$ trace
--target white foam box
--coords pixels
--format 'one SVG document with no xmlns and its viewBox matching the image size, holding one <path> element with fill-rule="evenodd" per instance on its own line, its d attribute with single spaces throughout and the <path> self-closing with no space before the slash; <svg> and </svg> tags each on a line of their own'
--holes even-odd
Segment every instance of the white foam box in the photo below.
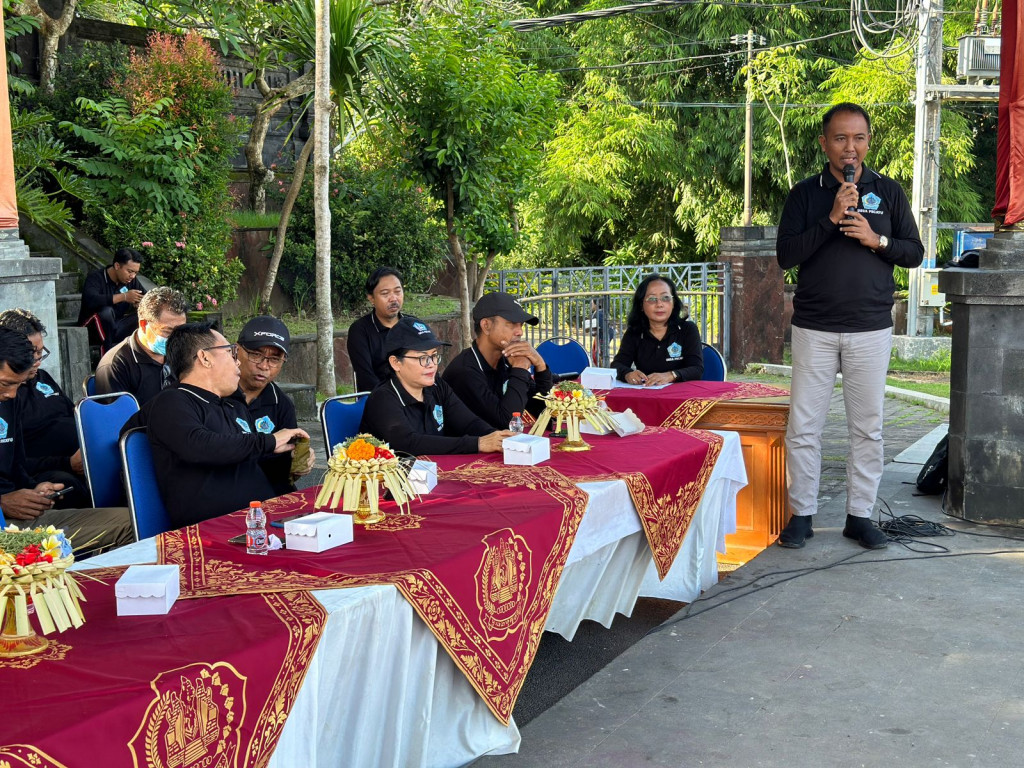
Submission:
<svg viewBox="0 0 1024 768">
<path fill-rule="evenodd" d="M 319 512 L 285 522 L 286 548 L 293 551 L 321 552 L 353 541 L 353 523 L 351 515 L 326 512 Z"/>
<path fill-rule="evenodd" d="M 152 615 L 162 615 L 168 613 L 180 594 L 180 569 L 178 565 L 131 565 L 115 584 L 117 616 Z"/>
<path fill-rule="evenodd" d="M 548 437 L 526 434 L 518 434 L 502 440 L 504 464 L 509 465 L 535 465 L 550 458 L 550 441 Z"/>
<path fill-rule="evenodd" d="M 590 366 L 581 371 L 580 382 L 583 387 L 590 389 L 611 389 L 615 386 L 616 376 L 616 369 L 612 368 L 602 368 Z"/>
<path fill-rule="evenodd" d="M 410 483 L 417 494 L 422 495 L 428 494 L 437 484 L 437 467 L 436 463 L 423 460 L 416 460 L 409 473 L 409 479 Z"/>
</svg>

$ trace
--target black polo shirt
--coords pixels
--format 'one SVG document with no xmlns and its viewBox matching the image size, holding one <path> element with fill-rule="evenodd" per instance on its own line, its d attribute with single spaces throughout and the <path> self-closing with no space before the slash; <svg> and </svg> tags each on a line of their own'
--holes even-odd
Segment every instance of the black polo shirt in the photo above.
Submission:
<svg viewBox="0 0 1024 768">
<path fill-rule="evenodd" d="M 821 173 L 800 182 L 790 191 L 779 224 L 777 240 L 777 261 L 784 270 L 799 266 L 792 324 L 798 327 L 825 332 L 861 332 L 881 330 L 892 326 L 891 312 L 895 288 L 893 266 L 913 268 L 921 264 L 924 252 L 917 226 L 905 194 L 898 183 L 864 166 L 857 186 L 860 197 L 858 212 L 866 218 L 874 232 L 889 237 L 889 246 L 885 251 L 876 253 L 845 234 L 828 217 L 841 182 L 830 172 L 827 164 Z"/>
<path fill-rule="evenodd" d="M 529 412 L 537 416 L 544 409 L 544 403 L 533 396 L 538 393 L 545 394 L 551 389 L 553 379 L 549 368 L 531 375 L 528 370 L 514 367 L 503 356 L 493 369 L 480 352 L 475 340 L 469 348 L 465 349 L 446 366 L 443 377 L 458 397 L 478 416 L 496 429 L 507 429 L 514 412 Z"/>
<path fill-rule="evenodd" d="M 356 387 L 358 391 L 372 391 L 376 386 L 390 377 L 392 370 L 384 351 L 384 343 L 391 328 L 383 325 L 375 315 L 375 310 L 353 322 L 349 329 L 347 337 L 347 348 L 351 365 L 356 377 Z M 399 319 L 407 316 L 400 312 Z"/>
<path fill-rule="evenodd" d="M 36 377 L 19 388 L 17 398 L 21 403 L 21 424 L 25 443 L 26 465 L 27 471 L 33 475 L 50 470 L 71 471 L 70 458 L 79 448 L 73 402 L 64 394 L 59 385 L 46 370 L 40 369 Z"/>
<path fill-rule="evenodd" d="M 640 330 L 631 327 L 623 333 L 619 349 L 612 362 L 619 380 L 625 381 L 625 377 L 633 368 L 646 374 L 675 371 L 677 381 L 699 380 L 703 374 L 703 354 L 699 331 L 694 323 L 688 320 L 673 319 L 669 321 L 664 338 L 658 339 L 652 335 L 648 329 Z"/>
<path fill-rule="evenodd" d="M 121 433 L 133 427 L 145 426 L 151 447 L 158 486 L 173 527 L 177 528 L 246 508 L 251 500 L 265 500 L 274 497 L 274 490 L 260 466 L 260 460 L 273 454 L 275 443 L 274 437 L 256 431 L 249 417 L 248 409 L 233 397 L 223 398 L 198 387 L 182 384 L 161 392 L 127 422 Z M 244 523 L 240 523 L 239 533 L 244 533 Z"/>
<path fill-rule="evenodd" d="M 388 443 L 393 450 L 414 455 L 478 453 L 478 437 L 493 432 L 493 428 L 473 413 L 442 379 L 437 379 L 434 385 L 423 390 L 424 402 L 418 401 L 407 392 L 396 377 L 391 377 L 373 390 L 366 402 L 360 429 Z"/>
<path fill-rule="evenodd" d="M 113 308 L 116 320 L 120 320 L 128 314 L 136 312 L 136 307 L 126 302 L 121 302 L 115 305 L 113 300 L 115 295 L 130 290 L 145 291 L 137 277 L 124 286 L 119 285 L 110 279 L 107 268 L 101 268 L 89 273 L 83 286 L 80 312 L 77 324 L 81 325 L 91 316 L 101 309 L 108 306 Z"/>
<path fill-rule="evenodd" d="M 21 419 L 22 403 L 18 397 L 0 401 L 0 494 L 5 494 L 24 488 L 34 488 L 36 484 L 25 465 L 25 453 Z"/>
<path fill-rule="evenodd" d="M 169 370 L 150 356 L 137 338 L 136 332 L 103 355 L 96 369 L 96 394 L 107 394 L 115 392 L 128 392 L 134 395 L 139 403 L 140 407 L 150 400 L 163 389 L 165 381 L 169 384 L 174 383 Z"/>
<path fill-rule="evenodd" d="M 252 425 L 256 432 L 268 435 L 285 428 L 294 428 L 298 427 L 295 407 L 291 399 L 275 382 L 270 382 L 250 403 L 246 403 L 244 393 L 240 388 L 233 397 L 241 402 L 247 408 Z M 275 454 L 261 460 L 260 464 L 272 485 L 277 496 L 294 491 L 295 487 L 291 480 L 292 455 L 290 451 L 282 454 Z"/>
</svg>

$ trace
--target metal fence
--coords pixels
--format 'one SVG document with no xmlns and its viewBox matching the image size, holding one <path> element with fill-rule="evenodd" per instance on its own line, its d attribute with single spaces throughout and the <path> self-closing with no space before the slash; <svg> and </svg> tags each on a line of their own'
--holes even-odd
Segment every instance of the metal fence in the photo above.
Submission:
<svg viewBox="0 0 1024 768">
<path fill-rule="evenodd" d="M 547 338 L 571 338 L 582 344 L 590 354 L 596 365 L 607 366 L 616 353 L 630 308 L 633 293 L 644 277 L 655 271 L 671 280 L 700 332 L 702 340 L 719 349 L 725 358 L 729 358 L 729 309 L 731 282 L 730 264 L 725 263 L 692 263 L 681 264 L 515 270 L 496 271 L 488 275 L 485 291 L 503 291 L 516 296 L 527 309 L 541 320 L 539 326 L 526 326 L 526 339 L 535 346 Z"/>
</svg>

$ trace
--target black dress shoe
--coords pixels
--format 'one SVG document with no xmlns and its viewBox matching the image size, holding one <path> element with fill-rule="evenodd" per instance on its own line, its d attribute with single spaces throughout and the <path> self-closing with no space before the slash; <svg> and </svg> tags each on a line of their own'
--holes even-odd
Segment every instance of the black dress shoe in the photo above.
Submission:
<svg viewBox="0 0 1024 768">
<path fill-rule="evenodd" d="M 812 528 L 812 516 L 801 516 L 793 515 L 781 532 L 777 541 L 778 545 L 785 548 L 803 548 L 807 539 L 812 538 L 814 534 Z"/>
<path fill-rule="evenodd" d="M 883 531 L 873 524 L 869 518 L 856 517 L 848 514 L 843 532 L 843 536 L 854 540 L 867 549 L 879 549 L 886 548 L 888 543 L 888 537 Z"/>
</svg>

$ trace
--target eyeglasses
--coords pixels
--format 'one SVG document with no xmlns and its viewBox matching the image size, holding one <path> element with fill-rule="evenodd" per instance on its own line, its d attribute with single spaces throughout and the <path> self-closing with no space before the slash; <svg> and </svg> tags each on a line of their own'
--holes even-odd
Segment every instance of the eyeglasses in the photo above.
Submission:
<svg viewBox="0 0 1024 768">
<path fill-rule="evenodd" d="M 419 356 L 411 355 L 406 355 L 402 356 L 402 359 L 411 359 L 419 361 L 420 366 L 424 368 L 439 364 L 441 357 L 440 353 L 434 353 L 436 354 Z"/>
<path fill-rule="evenodd" d="M 287 358 L 284 356 L 269 356 L 246 350 L 246 355 L 249 362 L 258 367 L 266 363 L 272 368 L 279 368 Z"/>
<path fill-rule="evenodd" d="M 232 358 L 237 361 L 237 344 L 226 344 L 222 345 L 213 346 L 201 349 L 201 351 L 210 351 L 220 349 L 224 349 L 228 350 Z"/>
<path fill-rule="evenodd" d="M 45 360 L 51 353 L 49 349 L 44 346 L 39 351 L 35 350 L 33 351 L 36 361 L 40 361 Z"/>
<path fill-rule="evenodd" d="M 658 303 L 672 303 L 674 298 L 670 295 L 664 295 L 662 296 L 649 296 L 645 298 L 645 302 L 650 305 L 654 305 Z"/>
</svg>

